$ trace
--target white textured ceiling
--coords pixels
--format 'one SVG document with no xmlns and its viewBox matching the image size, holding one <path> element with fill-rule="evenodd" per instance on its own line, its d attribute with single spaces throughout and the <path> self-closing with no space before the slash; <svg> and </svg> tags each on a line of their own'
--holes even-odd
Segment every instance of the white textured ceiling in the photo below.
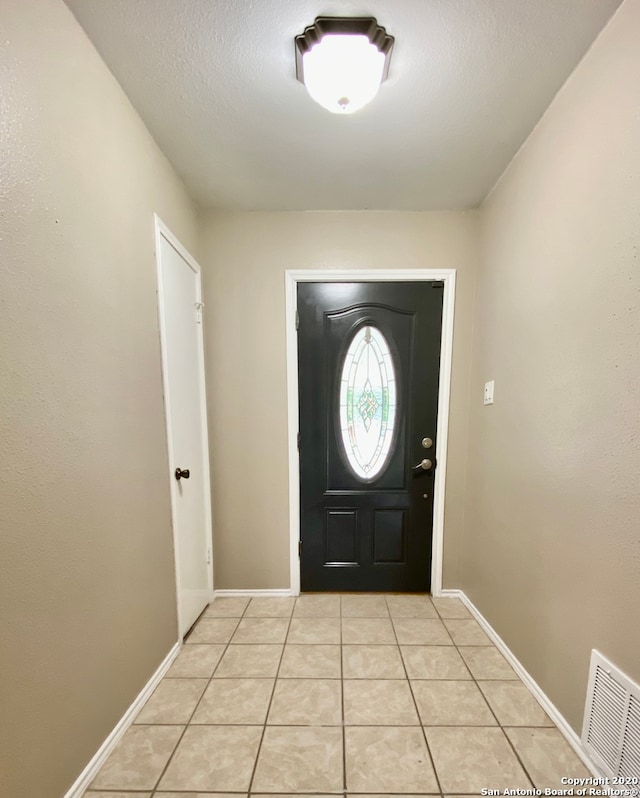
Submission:
<svg viewBox="0 0 640 798">
<path fill-rule="evenodd" d="M 388 209 L 409 210 L 458 209 L 477 205 L 486 195 L 621 0 L 306 0 L 66 0 L 160 145 L 202 207 L 233 209 Z M 319 15 L 373 16 L 396 38 L 388 79 L 371 105 L 352 116 L 333 116 L 315 104 L 295 77 L 294 38 Z"/>
</svg>

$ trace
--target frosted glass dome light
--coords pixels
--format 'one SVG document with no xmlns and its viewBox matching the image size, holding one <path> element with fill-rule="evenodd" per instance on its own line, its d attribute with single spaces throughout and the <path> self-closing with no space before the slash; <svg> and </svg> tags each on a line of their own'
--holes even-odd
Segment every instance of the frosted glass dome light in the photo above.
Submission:
<svg viewBox="0 0 640 798">
<path fill-rule="evenodd" d="M 311 97 L 323 107 L 335 114 L 350 114 L 362 108 L 375 97 L 381 84 L 387 76 L 389 59 L 394 40 L 373 18 L 351 19 L 320 17 L 296 39 L 296 54 L 297 76 L 305 85 Z"/>
<path fill-rule="evenodd" d="M 339 35 L 331 34 L 326 36 L 308 52 L 303 57 L 305 85 L 311 97 L 322 106 L 333 113 L 353 113 L 366 105 L 375 97 L 381 84 L 385 57 L 364 35 Z"/>
</svg>

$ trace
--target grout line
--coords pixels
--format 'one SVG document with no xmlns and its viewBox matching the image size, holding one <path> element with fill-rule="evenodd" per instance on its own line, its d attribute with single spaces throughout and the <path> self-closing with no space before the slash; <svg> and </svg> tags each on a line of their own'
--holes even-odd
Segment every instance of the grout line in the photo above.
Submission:
<svg viewBox="0 0 640 798">
<path fill-rule="evenodd" d="M 457 653 L 466 666 L 472 680 L 481 696 L 495 720 L 497 725 L 496 727 L 484 727 L 487 728 L 499 728 L 523 770 L 532 787 L 536 786 L 529 772 L 524 764 L 511 740 L 504 730 L 504 728 L 480 686 L 475 676 L 460 651 L 460 646 L 453 641 Z M 444 620 L 464 620 L 466 619 L 444 619 L 437 607 L 435 608 L 444 624 Z M 493 644 L 490 646 L 475 646 L 479 648 L 490 648 Z M 477 622 L 473 617 L 466 620 L 473 620 Z M 531 726 L 520 728 L 536 728 Z M 498 680 L 501 681 L 516 681 L 514 680 Z M 483 728 L 479 726 L 475 728 Z M 459 728 L 465 728 L 460 726 Z"/>
<path fill-rule="evenodd" d="M 415 710 L 427 751 L 436 782 L 441 796 L 443 796 L 443 792 L 441 783 L 429 745 L 424 727 L 422 723 L 418 706 L 408 674 L 396 632 L 394 623 L 392 618 L 391 624 L 396 642 L 397 648 L 403 668 L 405 674 L 405 678 L 410 691 Z M 391 618 L 390 608 L 385 595 L 385 601 Z"/>
<path fill-rule="evenodd" d="M 249 784 L 247 790 L 247 797 L 251 796 L 253 789 L 253 784 L 257 769 L 258 762 L 267 728 L 268 720 L 278 682 L 278 678 L 289 635 L 296 604 L 297 604 L 297 598 L 295 598 L 292 606 L 282 647 L 282 651 L 279 659 L 271 694 L 264 720 L 262 732 L 256 754 Z"/>
<path fill-rule="evenodd" d="M 453 648 L 456 644 L 418 643 L 402 643 L 401 645 L 409 647 L 424 647 L 425 645 L 430 647 Z M 364 642 L 346 642 L 345 645 L 364 646 L 384 646 L 393 647 L 398 643 Z M 288 643 L 291 645 L 314 646 L 321 645 L 339 645 L 334 641 L 314 641 L 310 642 L 298 642 Z M 259 643 L 255 642 L 251 643 L 245 642 L 233 642 L 232 645 L 237 646 L 266 645 L 283 645 L 278 642 L 265 642 Z M 334 621 L 339 619 L 334 616 L 325 618 L 315 617 L 304 618 L 299 620 L 311 621 L 326 620 Z M 347 617 L 346 620 L 365 620 L 378 621 L 385 620 L 385 618 L 376 617 L 362 618 L 351 618 Z M 190 646 L 203 645 L 227 645 L 223 643 L 200 643 L 196 644 L 186 644 Z M 431 618 L 415 619 L 399 619 L 397 620 L 436 620 Z M 475 647 L 486 648 L 496 647 L 492 644 L 484 646 L 477 646 Z M 284 620 L 281 616 L 271 618 L 271 620 Z M 169 677 L 172 678 L 199 678 L 197 677 Z M 269 618 L 263 617 L 258 620 L 270 620 Z M 519 682 L 523 680 L 518 677 Z M 471 646 L 461 646 L 467 648 Z"/>
<path fill-rule="evenodd" d="M 467 723 L 463 725 L 455 723 L 424 724 L 420 723 L 399 723 L 385 724 L 371 721 L 345 724 L 348 728 L 378 728 L 386 726 L 392 728 L 414 728 L 423 724 L 427 728 L 479 728 L 496 729 L 500 728 L 507 729 L 529 729 L 550 730 L 555 728 L 554 726 L 534 724 L 521 725 L 507 724 L 503 726 L 484 723 Z M 342 727 L 343 723 L 287 723 L 268 723 L 267 726 L 271 728 L 299 728 L 306 729 L 315 728 L 334 729 Z M 226 727 L 246 726 L 251 727 L 263 727 L 263 723 L 228 723 L 209 722 L 190 724 L 197 728 L 202 728 L 211 726 Z M 167 723 L 151 723 L 149 724 L 137 724 L 141 727 L 150 726 L 171 727 L 183 724 Z M 381 681 L 400 682 L 404 683 L 406 679 L 399 678 L 397 679 L 372 679 L 368 681 Z M 272 678 L 258 677 L 258 680 L 266 681 Z M 431 683 L 443 680 L 422 680 Z M 115 792 L 122 792 L 122 788 L 116 788 Z M 308 681 L 304 677 L 298 681 Z M 104 791 L 112 788 L 100 788 Z M 465 681 L 466 685 L 471 682 Z M 230 792 L 226 790 L 221 792 Z"/>
<path fill-rule="evenodd" d="M 237 622 L 230 636 L 229 640 L 225 645 L 224 649 L 209 678 L 205 687 L 190 716 L 185 724 L 182 732 L 157 781 L 155 787 L 150 791 L 151 798 L 155 798 L 158 788 L 170 765 L 190 724 L 212 681 L 214 676 L 228 649 L 232 639 L 241 621 L 245 616 L 251 600 L 250 599 L 247 603 L 243 612 L 239 617 L 235 618 Z M 205 609 L 200 617 L 207 613 Z M 195 625 L 195 623 L 189 633 L 190 635 Z"/>
</svg>

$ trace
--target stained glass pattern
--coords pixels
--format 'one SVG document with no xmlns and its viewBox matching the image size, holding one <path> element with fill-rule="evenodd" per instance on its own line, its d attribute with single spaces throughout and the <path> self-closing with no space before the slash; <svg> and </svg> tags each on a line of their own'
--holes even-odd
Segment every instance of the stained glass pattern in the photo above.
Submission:
<svg viewBox="0 0 640 798">
<path fill-rule="evenodd" d="M 394 435 L 397 405 L 397 391 L 396 376 L 393 359 L 388 343 L 380 330 L 372 326 L 366 326 L 359 329 L 354 336 L 345 356 L 340 379 L 340 424 L 342 441 L 348 462 L 355 474 L 364 481 L 371 481 L 382 471 L 389 458 Z"/>
</svg>

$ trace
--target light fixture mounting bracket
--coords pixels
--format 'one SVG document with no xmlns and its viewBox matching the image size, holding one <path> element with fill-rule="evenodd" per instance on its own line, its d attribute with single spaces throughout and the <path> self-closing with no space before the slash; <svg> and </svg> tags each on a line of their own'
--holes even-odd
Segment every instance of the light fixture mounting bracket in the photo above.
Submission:
<svg viewBox="0 0 640 798">
<path fill-rule="evenodd" d="M 302 34 L 295 37 L 296 68 L 296 78 L 304 84 L 303 56 L 326 35 L 330 34 L 363 35 L 386 56 L 382 77 L 383 81 L 388 77 L 389 57 L 394 44 L 394 37 L 388 34 L 384 27 L 380 26 L 375 18 L 369 17 L 346 18 L 340 17 L 326 17 L 318 16 L 312 25 L 307 27 Z"/>
</svg>

